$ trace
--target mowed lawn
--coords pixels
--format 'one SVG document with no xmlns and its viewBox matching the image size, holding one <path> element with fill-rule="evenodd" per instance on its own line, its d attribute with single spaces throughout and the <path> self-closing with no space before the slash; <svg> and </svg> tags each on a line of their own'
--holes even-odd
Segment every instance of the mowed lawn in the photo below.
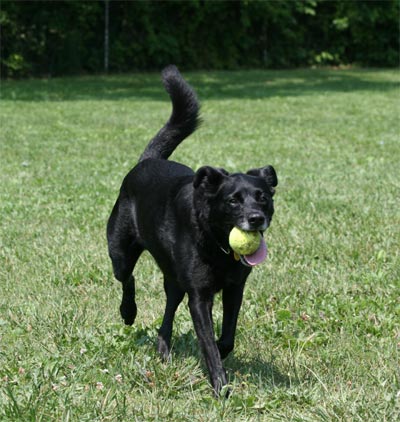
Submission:
<svg viewBox="0 0 400 422">
<path fill-rule="evenodd" d="M 120 285 L 113 277 L 105 239 L 105 226 L 123 178 L 136 161 L 148 141 L 169 117 L 170 105 L 157 73 L 1 82 L 0 206 L 0 420 L 5 421 L 324 421 L 395 421 L 400 413 L 400 118 L 399 72 L 392 70 L 326 70 L 219 72 L 191 72 L 184 74 L 196 89 L 202 104 L 203 125 L 171 157 L 194 168 L 207 164 L 238 172 L 272 163 L 279 176 L 273 224 L 266 235 L 270 253 L 266 263 L 256 268 L 248 279 L 233 353 L 225 362 L 233 392 L 229 400 L 215 400 L 200 355 L 186 301 L 180 306 L 175 321 L 171 362 L 165 364 L 156 356 L 156 339 L 165 304 L 161 274 L 149 255 L 144 254 L 136 267 L 138 314 L 134 327 L 125 327 L 119 315 Z M 221 303 L 218 295 L 213 308 L 217 334 L 221 325 Z"/>
</svg>

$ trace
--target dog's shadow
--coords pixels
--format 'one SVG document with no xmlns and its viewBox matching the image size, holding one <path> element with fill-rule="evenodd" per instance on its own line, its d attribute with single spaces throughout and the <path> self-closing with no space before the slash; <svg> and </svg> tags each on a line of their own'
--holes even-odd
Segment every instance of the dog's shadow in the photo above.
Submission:
<svg viewBox="0 0 400 422">
<path fill-rule="evenodd" d="M 294 383 L 287 375 L 282 373 L 278 367 L 274 364 L 273 360 L 267 360 L 259 357 L 243 359 L 241 356 L 236 356 L 233 351 L 233 355 L 228 357 L 224 362 L 225 368 L 230 372 L 232 372 L 235 377 L 238 375 L 239 379 L 244 379 L 253 384 L 261 384 L 266 387 L 281 387 L 288 388 Z"/>
<path fill-rule="evenodd" d="M 276 364 L 275 366 L 273 357 L 267 359 L 258 356 L 252 357 L 248 355 L 244 357 L 238 353 L 236 354 L 234 350 L 224 361 L 224 365 L 230 377 L 231 381 L 238 382 L 247 382 L 253 384 L 261 384 L 268 388 L 279 387 L 288 388 L 293 385 L 294 380 L 282 372 Z M 197 339 L 191 329 L 190 331 L 173 336 L 171 348 L 171 358 L 174 360 L 188 359 L 193 357 L 202 362 L 202 358 Z M 147 328 L 136 330 L 133 337 L 136 344 L 139 347 L 147 345 L 154 349 L 154 354 L 157 354 L 156 350 L 157 340 L 154 329 Z M 204 363 L 202 363 L 203 371 L 207 372 Z"/>
<path fill-rule="evenodd" d="M 274 364 L 273 356 L 269 360 L 259 356 L 253 357 L 243 356 L 233 351 L 224 361 L 224 366 L 230 375 L 231 381 L 234 380 L 241 382 L 245 381 L 254 384 L 261 384 L 266 387 L 278 387 L 289 388 L 293 383 L 293 379 L 286 374 L 282 373 L 278 366 Z M 201 361 L 201 354 L 199 349 L 198 342 L 192 331 L 176 336 L 173 340 L 171 352 L 174 358 L 182 358 L 195 357 Z M 206 372 L 204 364 L 203 367 Z"/>
</svg>

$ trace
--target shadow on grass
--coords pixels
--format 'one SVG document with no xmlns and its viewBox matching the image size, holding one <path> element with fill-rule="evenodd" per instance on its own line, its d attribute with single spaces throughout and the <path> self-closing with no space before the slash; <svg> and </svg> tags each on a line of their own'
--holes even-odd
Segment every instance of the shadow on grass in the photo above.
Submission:
<svg viewBox="0 0 400 422">
<path fill-rule="evenodd" d="M 201 100 L 239 98 L 252 99 L 320 94 L 333 92 L 376 91 L 386 92 L 399 88 L 399 81 L 394 72 L 384 79 L 381 75 L 382 71 L 376 70 L 361 70 L 305 69 L 307 70 L 271 71 L 258 70 L 225 72 L 221 71 L 203 72 L 189 72 L 184 75 L 195 88 Z M 155 73 L 105 76 L 87 76 L 72 78 L 38 79 L 15 81 L 3 81 L 0 89 L 1 99 L 15 101 L 45 101 L 114 100 L 135 99 L 159 101 L 169 101 L 161 83 L 159 74 Z"/>
<path fill-rule="evenodd" d="M 236 378 L 241 381 L 245 380 L 255 384 L 261 383 L 265 386 L 276 386 L 289 388 L 294 382 L 288 376 L 280 372 L 276 365 L 271 361 L 260 358 L 248 358 L 244 359 L 235 355 L 234 350 L 224 361 L 224 366 L 231 375 L 232 378 Z M 172 353 L 175 359 L 181 359 L 194 356 L 198 359 L 202 360 L 199 349 L 198 342 L 193 332 L 190 331 L 175 338 L 172 349 Z M 206 374 L 206 370 L 203 360 L 202 363 L 203 369 Z"/>
<path fill-rule="evenodd" d="M 293 380 L 289 378 L 286 374 L 283 374 L 273 362 L 272 360 L 267 360 L 260 358 L 243 359 L 234 355 L 228 357 L 224 362 L 224 366 L 235 375 L 240 373 L 240 376 L 245 378 L 254 384 L 260 383 L 264 386 L 273 387 L 281 387 L 288 388 L 293 384 Z"/>
<path fill-rule="evenodd" d="M 258 357 L 245 358 L 236 355 L 234 350 L 224 361 L 224 366 L 230 374 L 231 381 L 235 380 L 239 382 L 249 382 L 256 385 L 261 383 L 264 386 L 289 388 L 295 381 L 280 371 L 273 361 Z M 181 360 L 194 357 L 201 362 L 204 374 L 208 376 L 204 362 L 201 355 L 197 339 L 191 330 L 182 334 L 173 336 L 172 340 L 171 355 L 173 360 Z M 132 339 L 138 347 L 146 345 L 151 346 L 154 350 L 154 355 L 157 356 L 156 347 L 157 349 L 157 339 L 155 333 L 154 328 L 136 329 L 132 335 Z"/>
</svg>

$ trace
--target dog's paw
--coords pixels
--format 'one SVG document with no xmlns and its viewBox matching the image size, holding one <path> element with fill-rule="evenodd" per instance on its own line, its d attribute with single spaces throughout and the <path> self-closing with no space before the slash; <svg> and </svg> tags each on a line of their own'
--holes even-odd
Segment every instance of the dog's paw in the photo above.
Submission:
<svg viewBox="0 0 400 422">
<path fill-rule="evenodd" d="M 120 306 L 120 313 L 126 325 L 133 325 L 134 322 L 137 314 L 137 308 L 135 303 L 129 303 L 122 302 Z"/>
<path fill-rule="evenodd" d="M 170 357 L 170 350 L 168 345 L 161 335 L 159 335 L 158 338 L 157 349 L 159 354 L 163 361 L 168 361 Z"/>
<path fill-rule="evenodd" d="M 233 349 L 234 348 L 233 344 L 226 344 L 222 342 L 218 341 L 217 340 L 217 345 L 221 358 L 221 359 L 225 359 Z"/>
<path fill-rule="evenodd" d="M 227 399 L 231 396 L 232 392 L 232 389 L 230 385 L 226 385 L 222 387 L 219 393 L 218 398 L 223 399 Z"/>
<path fill-rule="evenodd" d="M 220 376 L 211 376 L 211 383 L 213 387 L 215 397 L 223 399 L 229 397 L 231 393 L 231 389 L 227 381 L 227 376 L 226 372 L 224 368 L 222 368 L 222 370 L 219 375 Z"/>
</svg>

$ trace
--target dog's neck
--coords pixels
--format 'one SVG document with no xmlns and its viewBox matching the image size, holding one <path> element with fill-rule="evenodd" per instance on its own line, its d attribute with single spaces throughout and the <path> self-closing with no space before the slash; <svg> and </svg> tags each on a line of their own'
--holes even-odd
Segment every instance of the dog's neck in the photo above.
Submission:
<svg viewBox="0 0 400 422">
<path fill-rule="evenodd" d="M 212 252 L 213 255 L 217 250 L 220 251 L 226 255 L 231 255 L 231 250 L 227 235 L 220 229 L 213 227 L 207 222 L 200 218 L 198 218 L 197 221 L 199 229 L 202 234 L 201 238 L 203 246 L 208 252 Z"/>
</svg>

